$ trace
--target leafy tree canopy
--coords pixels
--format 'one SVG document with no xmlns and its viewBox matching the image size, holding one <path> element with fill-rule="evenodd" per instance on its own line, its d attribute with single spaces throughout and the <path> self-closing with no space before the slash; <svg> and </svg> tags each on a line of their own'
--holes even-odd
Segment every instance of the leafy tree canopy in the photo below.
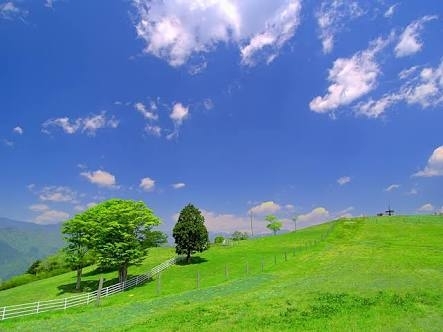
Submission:
<svg viewBox="0 0 443 332">
<path fill-rule="evenodd" d="M 191 255 L 197 252 L 202 252 L 208 248 L 208 232 L 204 224 L 205 220 L 199 209 L 191 204 L 186 205 L 180 213 L 178 220 L 173 230 L 173 236 L 175 240 L 177 254 L 185 254 L 187 258 L 189 264 Z"/>
<path fill-rule="evenodd" d="M 273 234 L 276 235 L 276 233 L 280 230 L 282 226 L 282 222 L 278 220 L 278 218 L 274 215 L 267 215 L 265 219 L 268 223 L 266 227 L 270 230 L 273 231 Z"/>
</svg>

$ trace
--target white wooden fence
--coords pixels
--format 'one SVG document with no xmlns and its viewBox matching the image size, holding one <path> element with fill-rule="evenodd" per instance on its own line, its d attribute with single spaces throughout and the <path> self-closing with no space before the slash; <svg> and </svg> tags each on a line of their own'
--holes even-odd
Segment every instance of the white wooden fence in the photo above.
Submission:
<svg viewBox="0 0 443 332">
<path fill-rule="evenodd" d="M 49 300 L 23 304 L 0 307 L 0 316 L 1 320 L 18 317 L 36 314 L 44 312 L 59 310 L 64 310 L 68 308 L 80 305 L 86 305 L 96 300 L 99 296 L 100 298 L 109 296 L 139 285 L 150 279 L 164 270 L 182 260 L 183 260 L 184 256 L 179 256 L 168 260 L 150 270 L 149 272 L 132 278 L 124 282 L 115 284 L 101 289 L 101 291 L 99 295 L 98 290 L 91 292 L 70 297 L 61 299 Z"/>
</svg>

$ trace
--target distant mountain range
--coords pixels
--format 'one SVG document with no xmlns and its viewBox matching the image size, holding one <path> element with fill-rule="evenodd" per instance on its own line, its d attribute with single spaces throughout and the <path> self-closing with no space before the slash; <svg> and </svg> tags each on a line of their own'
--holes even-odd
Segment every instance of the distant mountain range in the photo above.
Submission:
<svg viewBox="0 0 443 332">
<path fill-rule="evenodd" d="M 55 252 L 64 245 L 63 239 L 60 230 L 61 225 L 40 225 L 32 223 L 13 220 L 0 217 L 0 279 L 5 280 L 15 275 L 24 273 L 27 269 L 35 260 L 43 258 Z"/>
</svg>

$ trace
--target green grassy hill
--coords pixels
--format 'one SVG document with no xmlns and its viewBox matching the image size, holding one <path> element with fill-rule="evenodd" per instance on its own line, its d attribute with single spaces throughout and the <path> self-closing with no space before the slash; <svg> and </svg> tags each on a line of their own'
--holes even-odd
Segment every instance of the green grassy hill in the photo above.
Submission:
<svg viewBox="0 0 443 332">
<path fill-rule="evenodd" d="M 126 331 L 220 330 L 225 331 L 271 330 L 282 331 L 440 331 L 443 325 L 443 217 L 426 216 L 406 217 L 399 216 L 378 218 L 342 220 L 278 236 L 273 236 L 240 242 L 232 247 L 214 247 L 198 256 L 191 265 L 177 265 L 162 273 L 161 277 L 142 286 L 102 300 L 100 308 L 90 305 L 59 312 L 48 313 L 0 322 L 0 330 Z M 0 306 L 40 299 L 69 296 L 75 279 L 74 272 L 16 288 L 0 292 Z M 131 268 L 129 273 L 135 275 L 174 255 L 172 249 L 157 248 L 151 251 L 143 266 Z M 96 284 L 99 276 L 90 270 L 87 277 L 91 286 Z M 113 273 L 105 276 L 109 280 L 117 276 Z"/>
<path fill-rule="evenodd" d="M 16 221 L 5 218 L 0 218 L 0 280 L 6 280 L 12 276 L 24 273 L 27 269 L 35 260 L 43 258 L 54 253 L 64 245 L 64 242 L 60 232 L 60 225 L 41 225 L 25 222 Z"/>
</svg>

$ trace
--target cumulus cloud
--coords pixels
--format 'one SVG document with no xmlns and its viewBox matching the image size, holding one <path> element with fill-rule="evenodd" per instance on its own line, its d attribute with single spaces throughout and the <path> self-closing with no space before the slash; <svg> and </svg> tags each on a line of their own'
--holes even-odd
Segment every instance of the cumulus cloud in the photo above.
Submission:
<svg viewBox="0 0 443 332">
<path fill-rule="evenodd" d="M 386 13 L 385 11 L 384 15 L 386 18 L 391 18 L 394 14 L 398 5 L 399 4 L 395 4 L 391 6 L 386 10 Z"/>
<path fill-rule="evenodd" d="M 399 41 L 395 47 L 395 53 L 396 57 L 402 57 L 412 55 L 422 50 L 423 44 L 419 37 L 420 32 L 423 30 L 425 23 L 432 20 L 437 19 L 437 16 L 425 16 L 420 19 L 413 22 L 406 27 L 400 36 Z"/>
<path fill-rule="evenodd" d="M 414 174 L 413 175 L 413 176 L 420 177 L 426 177 L 443 176 L 443 145 L 436 148 L 428 160 L 427 164 L 424 169 Z"/>
<path fill-rule="evenodd" d="M 2 143 L 6 146 L 8 147 L 12 147 L 14 146 L 14 142 L 11 141 L 7 139 L 2 139 Z"/>
<path fill-rule="evenodd" d="M 409 105 L 417 104 L 424 108 L 435 107 L 443 103 L 443 61 L 442 59 L 438 67 L 426 67 L 419 71 L 417 66 L 412 67 L 404 70 L 399 74 L 400 79 L 404 81 L 400 88 L 396 91 L 384 94 L 380 99 L 376 100 L 370 98 L 368 101 L 359 103 L 355 108 L 357 113 L 371 118 L 376 118 L 385 113 L 386 110 L 398 103 L 403 102 Z"/>
<path fill-rule="evenodd" d="M 13 128 L 13 132 L 19 135 L 21 135 L 25 132 L 24 131 L 20 126 L 15 126 L 17 127 Z"/>
<path fill-rule="evenodd" d="M 38 216 L 35 218 L 35 222 L 39 224 L 51 224 L 58 223 L 65 220 L 69 218 L 70 215 L 64 211 L 52 210 L 49 209 L 44 211 Z"/>
<path fill-rule="evenodd" d="M 29 209 L 32 211 L 37 212 L 42 212 L 50 209 L 49 208 L 46 204 L 34 204 L 30 206 L 29 205 Z"/>
<path fill-rule="evenodd" d="M 76 200 L 77 193 L 69 188 L 70 187 L 58 186 L 46 186 L 41 189 L 38 193 L 39 197 L 42 201 L 63 202 L 71 202 Z"/>
<path fill-rule="evenodd" d="M 175 103 L 173 106 L 171 114 L 170 112 L 170 117 L 177 126 L 180 126 L 187 117 L 188 117 L 189 113 L 189 107 L 184 106 L 180 103 Z"/>
<path fill-rule="evenodd" d="M 315 97 L 310 103 L 310 110 L 320 113 L 326 113 L 334 110 L 342 106 L 348 105 L 373 90 L 377 84 L 377 79 L 380 73 L 380 69 L 375 56 L 389 43 L 389 39 L 379 38 L 370 43 L 369 48 L 363 51 L 358 52 L 350 58 L 340 58 L 334 61 L 333 67 L 329 70 L 328 81 L 332 83 L 328 88 L 328 92 L 323 97 L 319 96 Z"/>
<path fill-rule="evenodd" d="M 84 172 L 80 173 L 80 175 L 86 178 L 90 183 L 95 184 L 101 187 L 116 187 L 116 180 L 115 176 L 110 173 L 106 171 L 100 170 L 95 170 L 97 171 L 89 172 Z"/>
<path fill-rule="evenodd" d="M 249 210 L 249 213 L 252 213 L 258 215 L 270 214 L 275 213 L 281 209 L 280 205 L 277 204 L 273 201 L 265 201 L 253 207 Z"/>
<path fill-rule="evenodd" d="M 145 119 L 152 120 L 157 120 L 158 118 L 158 114 L 156 114 L 157 110 L 157 105 L 153 102 L 150 103 L 150 107 L 148 109 L 146 105 L 140 102 L 138 102 L 134 104 L 134 108 L 140 113 L 143 115 Z"/>
<path fill-rule="evenodd" d="M 297 221 L 297 225 L 300 225 L 301 227 L 305 227 L 321 223 L 326 221 L 330 219 L 330 215 L 328 210 L 322 207 L 317 207 L 310 212 L 303 214 L 299 215 Z"/>
<path fill-rule="evenodd" d="M 385 187 L 384 191 L 389 192 L 397 189 L 401 186 L 398 184 L 391 184 L 393 185 L 389 185 L 386 189 Z"/>
<path fill-rule="evenodd" d="M 6 1 L 8 2 L 1 3 L 0 6 L 0 19 L 14 20 L 15 19 L 23 19 L 28 13 L 29 12 L 25 10 L 18 7 L 11 1 Z"/>
<path fill-rule="evenodd" d="M 104 111 L 99 114 L 83 118 L 79 118 L 72 120 L 68 117 L 57 118 L 55 119 L 50 119 L 46 121 L 42 124 L 42 131 L 45 133 L 50 134 L 50 127 L 56 127 L 61 128 L 65 133 L 70 134 L 74 134 L 79 131 L 93 137 L 98 129 L 107 128 L 117 128 L 119 123 L 113 116 L 109 118 L 106 117 L 106 112 Z"/>
<path fill-rule="evenodd" d="M 171 186 L 175 189 L 181 189 L 185 187 L 186 186 L 185 183 L 181 182 L 177 183 L 176 183 Z"/>
<path fill-rule="evenodd" d="M 149 124 L 145 126 L 145 132 L 153 136 L 160 137 L 162 136 L 162 128 L 159 126 L 153 125 L 149 125 Z"/>
<path fill-rule="evenodd" d="M 351 178 L 348 176 L 344 176 L 337 179 L 337 183 L 341 186 L 342 186 L 350 182 L 351 182 Z"/>
<path fill-rule="evenodd" d="M 141 179 L 139 186 L 141 188 L 145 191 L 151 191 L 154 189 L 155 185 L 155 180 L 152 179 L 148 177 L 144 177 L 146 178 Z"/>
<path fill-rule="evenodd" d="M 301 0 L 279 0 L 263 2 L 234 0 L 214 0 L 208 1 L 192 0 L 188 1 L 176 0 L 167 1 L 153 0 L 133 0 L 139 17 L 136 25 L 137 35 L 147 43 L 144 52 L 166 60 L 170 65 L 175 67 L 183 65 L 194 55 L 201 55 L 214 49 L 221 43 L 235 45 L 239 48 L 243 65 L 254 65 L 257 60 L 265 59 L 268 63 L 277 55 L 284 44 L 292 38 L 300 21 L 299 15 L 301 7 Z"/>
<path fill-rule="evenodd" d="M 364 14 L 364 10 L 359 5 L 357 1 L 334 0 L 335 1 L 323 1 L 315 14 L 319 28 L 319 37 L 322 42 L 323 53 L 330 53 L 333 49 L 336 34 L 342 31 L 346 22 L 357 18 Z"/>
<path fill-rule="evenodd" d="M 433 205 L 429 203 L 423 205 L 417 210 L 420 212 L 433 212 L 435 209 Z"/>
</svg>

